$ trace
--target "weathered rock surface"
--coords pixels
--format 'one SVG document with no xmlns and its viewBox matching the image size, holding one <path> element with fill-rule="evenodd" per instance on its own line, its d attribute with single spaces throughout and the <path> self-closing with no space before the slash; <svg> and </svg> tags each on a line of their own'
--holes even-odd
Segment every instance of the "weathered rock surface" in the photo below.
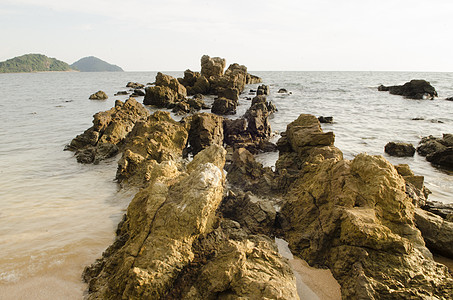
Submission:
<svg viewBox="0 0 453 300">
<path fill-rule="evenodd" d="M 185 127 L 181 124 L 173 120 L 168 112 L 158 111 L 145 120 L 137 122 L 132 130 L 127 137 L 124 143 L 124 151 L 122 156 L 118 163 L 118 167 L 116 177 L 120 182 L 126 181 L 130 184 L 141 185 L 150 180 L 152 168 L 163 161 L 177 162 L 182 156 L 182 152 L 186 145 L 188 137 L 188 133 Z"/>
<path fill-rule="evenodd" d="M 435 297 L 439 299 L 447 299 L 453 294 L 453 278 L 446 267 L 433 261 L 430 253 L 426 248 L 420 232 L 415 226 L 413 201 L 405 192 L 406 183 L 393 166 L 382 157 L 360 154 L 352 161 L 343 160 L 340 152 L 333 147 L 333 134 L 323 133 L 320 129 L 318 120 L 314 116 L 302 115 L 288 126 L 286 133 L 279 145 L 281 152 L 277 165 L 281 175 L 292 171 L 295 175 L 289 186 L 279 218 L 284 236 L 294 254 L 306 260 L 309 264 L 329 268 L 341 286 L 343 299 L 407 299 Z"/>
<path fill-rule="evenodd" d="M 97 92 L 89 96 L 89 99 L 92 100 L 104 100 L 108 99 L 108 97 L 106 93 L 100 90 L 100 91 Z"/>
<path fill-rule="evenodd" d="M 418 208 L 415 211 L 415 221 L 418 229 L 420 230 L 428 248 L 433 252 L 449 258 L 453 259 L 453 222 L 448 221 L 439 216 L 422 209 Z"/>
<path fill-rule="evenodd" d="M 421 207 L 425 205 L 429 194 L 431 193 L 424 185 L 424 176 L 415 175 L 407 164 L 400 164 L 395 166 L 396 171 L 397 169 L 398 174 L 402 176 L 406 183 L 406 194 L 411 198 L 413 203 L 415 207 Z"/>
<path fill-rule="evenodd" d="M 262 82 L 262 79 L 259 77 L 258 76 L 247 73 L 246 84 L 257 84 Z"/>
<path fill-rule="evenodd" d="M 399 95 L 412 99 L 432 99 L 438 96 L 436 91 L 434 87 L 428 82 L 424 80 L 412 80 L 400 86 L 384 86 L 382 85 L 378 87 L 378 91 L 389 91 L 390 94 Z"/>
<path fill-rule="evenodd" d="M 207 78 L 210 78 L 211 76 L 216 77 L 222 76 L 226 65 L 226 60 L 222 58 L 218 57 L 212 57 L 212 58 L 207 55 L 203 55 L 201 59 L 201 75 Z"/>
<path fill-rule="evenodd" d="M 213 144 L 223 146 L 223 117 L 214 114 L 208 113 L 198 113 L 184 119 L 184 123 L 185 123 L 189 133 L 188 142 L 189 144 L 188 151 L 194 154 L 194 155 Z"/>
<path fill-rule="evenodd" d="M 453 170 L 453 134 L 443 134 L 443 138 L 438 138 L 431 136 L 422 138 L 417 148 L 417 152 L 421 155 L 426 157 L 427 160 L 433 164 L 449 169 Z"/>
<path fill-rule="evenodd" d="M 427 201 L 423 207 L 421 208 L 427 211 L 437 215 L 450 222 L 453 222 L 453 203 L 448 204 L 440 202 L 434 201 Z"/>
<path fill-rule="evenodd" d="M 257 94 L 258 96 L 261 95 L 269 95 L 270 93 L 270 89 L 268 85 L 262 85 L 258 86 L 257 90 Z"/>
<path fill-rule="evenodd" d="M 218 97 L 221 98 L 226 98 L 235 101 L 237 104 L 237 102 L 239 99 L 239 90 L 236 88 L 219 88 L 217 92 Z"/>
<path fill-rule="evenodd" d="M 171 108 L 175 103 L 184 99 L 187 95 L 186 89 L 177 79 L 159 72 L 156 76 L 155 86 L 147 87 L 145 90 L 146 93 L 143 102 L 146 105 L 153 105 L 160 108 Z"/>
<path fill-rule="evenodd" d="M 146 119 L 149 115 L 149 111 L 133 98 L 128 98 L 124 103 L 118 100 L 115 102 L 115 106 L 111 110 L 95 113 L 93 121 L 93 126 L 88 129 L 83 133 L 74 138 L 71 142 L 64 150 L 76 151 L 77 160 L 82 163 L 95 163 L 112 156 L 116 154 L 119 150 L 118 146 L 120 146 L 126 136 L 132 129 L 137 121 Z"/>
<path fill-rule="evenodd" d="M 216 98 L 213 103 L 211 110 L 211 112 L 220 115 L 231 115 L 236 114 L 236 108 L 237 106 L 235 101 L 233 100 L 221 97 L 222 98 Z"/>
<path fill-rule="evenodd" d="M 408 143 L 394 142 L 390 142 L 386 144 L 384 149 L 386 153 L 392 156 L 403 157 L 405 157 L 414 156 L 415 152 L 415 148 L 412 144 Z"/>
<path fill-rule="evenodd" d="M 134 89 L 141 89 L 145 87 L 144 85 L 137 82 L 128 82 L 126 86 L 127 87 Z"/>
</svg>

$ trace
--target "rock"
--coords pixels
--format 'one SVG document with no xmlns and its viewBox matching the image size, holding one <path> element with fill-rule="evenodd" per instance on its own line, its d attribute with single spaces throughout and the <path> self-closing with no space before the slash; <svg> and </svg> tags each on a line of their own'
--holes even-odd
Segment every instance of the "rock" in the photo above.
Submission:
<svg viewBox="0 0 453 300">
<path fill-rule="evenodd" d="M 246 80 L 246 84 L 257 84 L 262 82 L 262 79 L 260 77 L 247 73 Z"/>
<path fill-rule="evenodd" d="M 142 84 L 135 82 L 128 82 L 126 86 L 127 87 L 134 89 L 143 89 L 145 86 Z"/>
<path fill-rule="evenodd" d="M 424 177 L 415 175 L 407 164 L 400 164 L 395 166 L 396 171 L 397 169 L 398 174 L 402 176 L 406 183 L 406 193 L 412 200 L 413 204 L 417 207 L 421 207 L 425 205 L 428 196 L 430 192 L 424 185 Z"/>
<path fill-rule="evenodd" d="M 124 152 L 118 163 L 116 178 L 119 182 L 127 181 L 128 184 L 141 185 L 150 180 L 150 168 L 164 161 L 170 161 L 175 162 L 179 160 L 186 145 L 188 137 L 188 133 L 185 127 L 181 124 L 173 120 L 168 112 L 156 111 L 153 115 L 149 116 L 146 120 L 137 122 L 132 130 L 127 137 L 124 143 Z"/>
<path fill-rule="evenodd" d="M 231 115 L 236 114 L 236 102 L 233 100 L 228 99 L 223 97 L 221 98 L 216 98 L 213 103 L 211 110 L 211 112 L 216 114 L 223 115 Z"/>
<path fill-rule="evenodd" d="M 239 90 L 236 88 L 219 88 L 217 91 L 218 97 L 221 98 L 226 98 L 235 101 L 237 104 L 237 102 L 239 99 Z"/>
<path fill-rule="evenodd" d="M 411 199 L 406 193 L 406 181 L 389 162 L 382 157 L 359 154 L 352 161 L 344 160 L 340 151 L 333 146 L 333 134 L 323 133 L 316 117 L 309 115 L 301 115 L 297 120 L 289 124 L 285 133 L 279 141 L 280 156 L 276 164 L 277 172 L 275 180 L 279 183 L 279 187 L 284 186 L 285 199 L 278 218 L 281 228 L 281 234 L 289 244 L 293 254 L 305 259 L 311 266 L 328 267 L 341 286 L 342 298 L 347 299 L 408 299 L 429 297 L 448 298 L 453 291 L 453 278 L 446 267 L 434 261 L 414 223 L 414 206 Z M 400 171 L 408 176 L 413 174 L 402 166 Z"/>
<path fill-rule="evenodd" d="M 415 219 L 417 227 L 421 232 L 424 239 L 427 247 L 433 252 L 441 255 L 448 258 L 453 259 L 453 222 L 448 221 L 444 219 L 439 216 L 419 208 L 415 209 Z"/>
<path fill-rule="evenodd" d="M 223 118 L 214 114 L 208 113 L 197 113 L 183 120 L 187 125 L 189 133 L 188 141 L 189 145 L 189 152 L 193 153 L 194 155 L 213 144 L 223 146 Z"/>
<path fill-rule="evenodd" d="M 451 203 L 448 204 L 436 201 L 427 201 L 423 207 L 420 207 L 423 209 L 429 212 L 439 216 L 446 220 L 450 222 L 453 222 L 453 204 Z"/>
<path fill-rule="evenodd" d="M 268 85 L 260 85 L 261 86 L 258 86 L 257 93 L 258 97 L 260 95 L 268 95 L 270 94 L 270 90 Z"/>
<path fill-rule="evenodd" d="M 436 165 L 452 170 L 453 170 L 453 147 L 448 147 L 448 148 L 429 154 L 426 157 L 427 160 L 433 164 Z"/>
<path fill-rule="evenodd" d="M 453 101 L 453 97 L 449 97 L 444 100 Z"/>
<path fill-rule="evenodd" d="M 244 116 L 247 121 L 247 131 L 254 137 L 261 139 L 265 139 L 269 137 L 271 132 L 270 124 L 268 118 L 271 113 L 268 108 L 267 102 L 264 100 L 263 102 L 263 97 L 255 97 L 252 101 L 252 105 L 246 112 Z"/>
<path fill-rule="evenodd" d="M 438 96 L 436 91 L 434 87 L 430 85 L 430 83 L 424 80 L 412 80 L 408 82 L 401 86 L 389 86 L 387 87 L 382 85 L 378 87 L 378 91 L 389 91 L 391 94 L 404 96 L 411 99 L 432 99 Z"/>
<path fill-rule="evenodd" d="M 325 123 L 332 124 L 333 122 L 333 117 L 329 116 L 327 117 L 322 116 L 318 117 L 319 122 L 321 123 Z"/>
<path fill-rule="evenodd" d="M 278 90 L 278 93 L 288 93 L 288 91 L 284 88 L 282 88 Z"/>
<path fill-rule="evenodd" d="M 220 209 L 224 217 L 237 221 L 241 226 L 244 229 L 249 233 L 258 234 L 264 234 L 272 237 L 275 229 L 276 211 L 271 201 L 267 199 L 262 199 L 249 192 L 236 194 L 230 191 L 222 201 Z"/>
<path fill-rule="evenodd" d="M 453 134 L 443 134 L 442 139 L 431 136 L 422 138 L 417 148 L 417 152 L 421 155 L 426 156 L 426 159 L 433 164 L 441 167 L 449 169 L 453 169 Z"/>
<path fill-rule="evenodd" d="M 442 144 L 442 139 L 437 138 L 433 136 L 428 136 L 430 137 L 425 137 L 421 139 L 417 148 L 417 151 L 420 155 L 425 156 L 429 154 L 435 153 L 435 152 L 443 150 L 447 148 L 446 146 Z"/>
<path fill-rule="evenodd" d="M 139 89 L 135 89 L 132 94 L 131 97 L 136 97 L 145 96 L 145 92 L 143 90 Z"/>
<path fill-rule="evenodd" d="M 93 126 L 88 129 L 83 133 L 74 138 L 69 145 L 66 146 L 65 150 L 76 151 L 77 160 L 82 163 L 96 163 L 102 160 L 110 157 L 114 155 L 119 151 L 119 147 L 136 123 L 141 120 L 145 120 L 149 115 L 149 111 L 133 98 L 130 98 L 124 102 L 117 100 L 114 107 L 107 111 L 95 113 L 93 121 Z"/>
<path fill-rule="evenodd" d="M 158 72 L 156 79 L 155 86 L 147 87 L 145 90 L 146 93 L 143 102 L 146 105 L 152 105 L 156 106 L 160 108 L 172 108 L 174 105 L 174 103 L 183 100 L 187 95 L 187 91 L 185 87 L 176 79 L 168 75 Z"/>
<path fill-rule="evenodd" d="M 185 88 L 182 84 L 181 85 L 177 79 L 172 77 L 173 76 L 166 75 L 160 72 L 158 72 L 156 76 L 155 86 L 167 87 L 174 91 L 176 94 L 178 99 L 181 99 L 187 96 L 187 93 Z"/>
<path fill-rule="evenodd" d="M 207 55 L 203 55 L 201 59 L 201 75 L 207 78 L 209 78 L 212 76 L 216 77 L 224 75 L 223 74 L 223 72 L 226 65 L 226 60 L 219 57 L 212 57 L 212 58 Z"/>
<path fill-rule="evenodd" d="M 89 99 L 92 100 L 104 100 L 108 99 L 108 97 L 106 93 L 100 90 L 100 91 L 97 92 L 91 95 L 90 95 Z"/>
<path fill-rule="evenodd" d="M 222 200 L 224 180 L 224 176 L 222 170 L 223 164 L 217 165 L 209 161 L 200 161 L 198 166 L 189 173 L 181 173 L 174 164 L 163 162 L 150 170 L 150 180 L 148 186 L 140 191 L 134 198 L 129 205 L 125 219 L 119 226 L 115 243 L 105 251 L 102 258 L 84 271 L 84 280 L 89 283 L 89 292 L 88 299 L 116 299 L 120 298 L 137 299 L 158 299 L 164 297 L 171 289 L 180 272 L 194 260 L 193 244 L 196 239 L 209 233 L 215 228 L 216 220 L 216 210 Z M 217 154 L 224 157 L 226 151 Z"/>
<path fill-rule="evenodd" d="M 403 157 L 414 156 L 415 152 L 415 148 L 412 144 L 408 143 L 390 142 L 385 145 L 385 152 L 390 155 L 393 156 Z"/>
<path fill-rule="evenodd" d="M 184 78 L 178 78 L 178 81 L 187 88 L 188 87 L 192 87 L 196 84 L 195 83 L 200 76 L 201 74 L 198 72 L 194 72 L 188 69 L 185 71 L 184 72 Z"/>
<path fill-rule="evenodd" d="M 118 91 L 118 92 L 114 94 L 114 96 L 127 95 L 128 95 L 128 92 L 126 91 Z"/>
<path fill-rule="evenodd" d="M 227 179 L 229 183 L 245 191 L 251 191 L 258 195 L 264 195 L 268 196 L 272 195 L 274 187 L 274 174 L 270 168 L 263 168 L 262 164 L 257 162 L 252 154 L 246 148 L 240 148 L 235 150 L 232 157 L 232 163 L 226 167 L 227 172 Z"/>
</svg>

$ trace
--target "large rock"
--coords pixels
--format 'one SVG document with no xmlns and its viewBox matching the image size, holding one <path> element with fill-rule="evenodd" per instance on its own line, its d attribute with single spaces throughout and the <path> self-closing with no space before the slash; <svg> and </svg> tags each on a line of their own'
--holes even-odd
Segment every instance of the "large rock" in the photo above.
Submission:
<svg viewBox="0 0 453 300">
<path fill-rule="evenodd" d="M 390 94 L 399 95 L 412 99 L 432 99 L 438 96 L 436 91 L 434 87 L 428 82 L 424 80 L 411 80 L 411 81 L 399 86 L 384 86 L 382 85 L 378 87 L 378 91 L 389 91 Z"/>
<path fill-rule="evenodd" d="M 211 112 L 220 115 L 231 115 L 236 114 L 236 102 L 233 100 L 221 97 L 222 98 L 216 98 L 213 103 L 212 105 Z"/>
<path fill-rule="evenodd" d="M 427 246 L 432 252 L 437 253 L 446 257 L 453 259 L 453 222 L 448 221 L 444 219 L 439 216 L 419 208 L 417 208 L 415 212 L 415 219 L 417 226 L 420 230 L 422 234 Z"/>
<path fill-rule="evenodd" d="M 214 114 L 208 113 L 197 113 L 185 119 L 184 121 L 187 125 L 189 133 L 188 144 L 189 142 L 189 152 L 193 153 L 194 155 L 213 144 L 219 145 L 223 145 L 223 117 Z"/>
<path fill-rule="evenodd" d="M 394 166 L 382 157 L 359 154 L 351 161 L 343 160 L 342 155 L 333 148 L 333 134 L 325 134 L 320 130 L 318 121 L 315 116 L 301 115 L 297 120 L 288 126 L 284 140 L 279 146 L 282 150 L 277 165 L 295 169 L 294 175 L 287 188 L 286 199 L 280 213 L 281 233 L 288 242 L 293 254 L 305 259 L 310 265 L 329 268 L 341 286 L 343 299 L 402 299 L 429 298 L 448 299 L 453 292 L 453 278 L 446 267 L 433 261 L 431 254 L 425 246 L 421 233 L 414 225 L 414 205 L 405 190 L 406 182 L 398 173 Z M 287 169 L 281 170 L 277 175 L 283 177 L 289 173 Z"/>
<path fill-rule="evenodd" d="M 226 65 L 226 60 L 222 58 L 218 57 L 212 57 L 212 58 L 207 55 L 203 55 L 201 59 L 201 75 L 207 78 L 210 78 L 211 76 L 215 77 L 222 76 Z"/>
<path fill-rule="evenodd" d="M 262 79 L 259 77 L 258 76 L 247 73 L 246 82 L 246 84 L 257 84 L 262 82 Z"/>
<path fill-rule="evenodd" d="M 170 161 L 175 162 L 179 160 L 187 143 L 188 133 L 185 127 L 171 118 L 169 112 L 157 111 L 146 120 L 137 122 L 133 129 L 124 142 L 124 151 L 122 156 L 118 163 L 118 167 L 116 177 L 120 182 L 127 180 L 130 184 L 140 185 L 149 180 L 150 180 L 150 173 L 153 166 L 164 161 Z"/>
<path fill-rule="evenodd" d="M 76 151 L 76 156 L 79 162 L 88 163 L 98 162 L 114 155 L 118 152 L 118 148 L 121 144 L 127 135 L 138 121 L 146 119 L 149 115 L 149 111 L 133 98 L 128 98 L 124 103 L 118 100 L 115 102 L 115 106 L 110 110 L 96 113 L 93 117 L 93 126 L 88 129 L 82 134 L 73 139 L 69 145 L 65 149 L 67 150 Z"/>
<path fill-rule="evenodd" d="M 217 161 L 221 164 L 215 165 L 213 161 L 205 160 L 200 160 L 190 173 L 181 173 L 174 164 L 163 162 L 151 169 L 149 185 L 138 193 L 130 203 L 125 218 L 118 228 L 118 236 L 114 244 L 105 251 L 102 258 L 84 271 L 84 278 L 89 284 L 89 294 L 88 299 L 159 299 L 168 294 L 181 271 L 188 266 L 194 258 L 192 244 L 199 237 L 209 233 L 214 229 L 216 221 L 216 210 L 222 200 L 224 180 L 223 169 L 225 150 L 216 152 L 224 158 Z"/>
<path fill-rule="evenodd" d="M 147 87 L 145 90 L 145 97 L 143 101 L 144 105 L 152 105 L 156 106 L 160 108 L 171 108 L 174 104 L 176 102 L 183 100 L 187 95 L 187 90 L 177 79 L 159 72 L 156 76 L 155 86 Z"/>
<path fill-rule="evenodd" d="M 386 144 L 384 149 L 386 153 L 392 156 L 405 157 L 414 156 L 415 152 L 415 148 L 412 144 L 408 143 L 392 142 L 390 142 Z"/>
</svg>

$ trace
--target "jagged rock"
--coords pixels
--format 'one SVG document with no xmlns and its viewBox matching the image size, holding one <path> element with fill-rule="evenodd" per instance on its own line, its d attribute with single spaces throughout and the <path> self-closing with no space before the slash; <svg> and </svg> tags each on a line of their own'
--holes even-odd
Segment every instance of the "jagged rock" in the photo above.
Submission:
<svg viewBox="0 0 453 300">
<path fill-rule="evenodd" d="M 450 222 L 453 222 L 453 203 L 448 204 L 436 201 L 427 201 L 423 207 L 421 208 L 427 211 L 437 215 Z"/>
<path fill-rule="evenodd" d="M 225 218 L 213 232 L 195 241 L 193 245 L 194 258 L 188 267 L 180 274 L 166 299 L 288 299 L 292 300 L 299 299 L 296 289 L 295 279 L 286 259 L 282 258 L 279 253 L 274 241 L 262 235 L 250 235 L 244 232 L 238 223 Z"/>
<path fill-rule="evenodd" d="M 128 95 L 128 92 L 126 91 L 118 91 L 118 92 L 113 95 L 115 96 Z"/>
<path fill-rule="evenodd" d="M 424 176 L 415 175 L 407 164 L 400 164 L 395 166 L 396 171 L 397 169 L 398 174 L 402 176 L 406 183 L 406 193 L 412 200 L 413 204 L 417 207 L 421 207 L 425 205 L 428 196 L 430 192 L 424 185 Z"/>
<path fill-rule="evenodd" d="M 110 110 L 96 113 L 93 117 L 93 126 L 86 130 L 83 134 L 79 135 L 72 140 L 70 144 L 66 146 L 65 150 L 76 151 L 77 160 L 82 163 L 96 163 L 106 158 L 113 156 L 119 151 L 118 146 L 122 143 L 126 136 L 132 129 L 137 121 L 146 119 L 149 115 L 149 111 L 133 98 L 128 98 L 124 103 L 118 100 L 115 102 L 115 106 Z"/>
<path fill-rule="evenodd" d="M 236 102 L 233 100 L 228 99 L 223 97 L 221 98 L 216 98 L 213 103 L 211 110 L 211 112 L 220 115 L 231 115 L 236 114 Z"/>
<path fill-rule="evenodd" d="M 149 116 L 146 121 L 140 121 L 136 123 L 133 129 L 127 137 L 124 143 L 124 153 L 118 163 L 118 167 L 116 177 L 120 182 L 127 180 L 129 184 L 141 185 L 150 179 L 150 169 L 155 165 L 164 161 L 178 161 L 186 145 L 188 137 L 188 133 L 185 127 L 181 124 L 173 120 L 168 112 L 156 111 L 153 115 Z"/>
<path fill-rule="evenodd" d="M 389 162 L 382 157 L 359 154 L 351 161 L 343 160 L 341 155 L 333 147 L 333 134 L 325 134 L 321 131 L 318 120 L 313 116 L 301 115 L 297 120 L 287 126 L 286 135 L 278 147 L 286 151 L 281 153 L 276 165 L 288 165 L 292 159 L 293 165 L 298 165 L 297 172 L 288 186 L 286 196 L 279 217 L 283 235 L 293 253 L 304 259 L 311 265 L 329 268 L 341 286 L 343 299 L 407 299 L 433 297 L 448 299 L 453 291 L 453 278 L 446 267 L 433 261 L 432 256 L 425 246 L 419 230 L 414 225 L 414 206 L 411 199 L 405 192 L 406 182 Z"/>
<path fill-rule="evenodd" d="M 188 86 L 191 87 L 195 85 L 195 83 L 200 76 L 201 74 L 198 72 L 194 72 L 189 69 L 188 68 L 185 72 L 184 70 L 184 77 L 182 78 L 178 78 L 178 81 L 187 88 Z"/>
<path fill-rule="evenodd" d="M 223 75 L 223 72 L 226 65 L 226 60 L 222 58 L 218 57 L 212 57 L 212 58 L 207 55 L 203 55 L 201 59 L 201 75 L 207 78 L 209 78 L 212 76 L 216 77 L 219 76 Z"/>
<path fill-rule="evenodd" d="M 412 144 L 408 143 L 390 142 L 385 145 L 385 152 L 388 154 L 392 156 L 404 157 L 413 156 L 415 153 L 415 148 Z"/>
<path fill-rule="evenodd" d="M 199 94 L 207 94 L 209 93 L 211 88 L 210 84 L 208 80 L 205 76 L 201 76 L 199 77 L 198 77 L 193 87 L 189 87 L 189 93 L 190 95 Z"/>
<path fill-rule="evenodd" d="M 421 155 L 426 156 L 426 159 L 433 164 L 449 169 L 453 169 L 453 134 L 443 134 L 442 139 L 431 136 L 422 138 L 417 148 L 417 152 Z"/>
<path fill-rule="evenodd" d="M 197 113 L 183 120 L 187 125 L 189 133 L 188 141 L 189 147 L 189 152 L 193 153 L 194 155 L 213 144 L 223 145 L 223 117 L 214 114 L 208 113 Z"/>
<path fill-rule="evenodd" d="M 153 105 L 162 108 L 172 108 L 176 102 L 183 100 L 187 95 L 187 91 L 185 87 L 176 79 L 168 75 L 162 74 L 161 72 L 157 72 L 155 86 L 147 87 L 145 90 L 145 97 L 143 101 L 144 105 Z"/>
<path fill-rule="evenodd" d="M 145 96 L 145 92 L 143 90 L 139 89 L 135 89 L 131 95 L 131 97 L 136 97 Z"/>
<path fill-rule="evenodd" d="M 90 95 L 89 99 L 92 100 L 104 100 L 108 99 L 108 97 L 106 93 L 100 90 L 100 91 L 97 92 L 91 95 Z"/>
<path fill-rule="evenodd" d="M 249 133 L 253 136 L 261 139 L 265 139 L 269 137 L 271 133 L 271 129 L 270 124 L 268 118 L 271 113 L 268 108 L 267 102 L 263 102 L 261 98 L 256 97 L 252 100 L 252 104 L 243 117 L 247 120 L 247 129 Z"/>
<path fill-rule="evenodd" d="M 246 80 L 246 84 L 257 84 L 262 82 L 262 79 L 260 77 L 247 73 Z"/>
<path fill-rule="evenodd" d="M 252 154 L 246 148 L 240 148 L 234 151 L 231 164 L 226 167 L 228 182 L 237 187 L 245 191 L 251 191 L 258 195 L 272 195 L 272 189 L 275 188 L 274 179 L 274 175 L 271 168 L 264 168 L 262 164 L 257 162 Z"/>
<path fill-rule="evenodd" d="M 433 252 L 449 258 L 453 260 L 453 222 L 450 222 L 444 219 L 439 216 L 419 208 L 415 209 L 415 219 L 417 227 L 420 230 L 428 248 Z"/>
<path fill-rule="evenodd" d="M 319 122 L 322 123 L 327 123 L 329 124 L 333 123 L 333 117 L 329 116 L 327 117 L 322 116 L 318 117 Z"/>
<path fill-rule="evenodd" d="M 391 94 L 404 96 L 411 99 L 432 99 L 438 96 L 436 91 L 434 87 L 430 85 L 430 83 L 424 80 L 412 80 L 408 82 L 401 86 L 384 86 L 382 85 L 378 87 L 378 91 L 389 91 Z"/>
<path fill-rule="evenodd" d="M 128 82 L 126 86 L 127 87 L 134 89 L 141 89 L 145 87 L 144 85 L 136 82 Z"/>
<path fill-rule="evenodd" d="M 222 200 L 224 180 L 224 176 L 222 171 L 225 154 L 225 150 L 216 152 L 222 157 L 220 165 L 216 165 L 211 161 L 200 161 L 190 173 L 181 173 L 174 164 L 163 162 L 153 167 L 150 171 L 150 180 L 148 186 L 140 191 L 130 203 L 125 219 L 119 225 L 116 242 L 105 251 L 102 258 L 84 271 L 84 280 L 89 283 L 89 292 L 88 299 L 116 299 L 120 298 L 137 299 L 158 299 L 164 297 L 171 289 L 180 272 L 189 265 L 194 258 L 192 247 L 193 242 L 199 237 L 209 233 L 214 229 L 216 221 L 216 210 Z"/>
<path fill-rule="evenodd" d="M 268 95 L 270 94 L 270 90 L 268 85 L 260 85 L 257 89 L 257 93 L 258 97 L 260 95 Z"/>
<path fill-rule="evenodd" d="M 217 91 L 219 99 L 220 98 L 226 98 L 235 101 L 237 104 L 237 102 L 239 99 L 239 90 L 236 88 L 219 88 Z"/>
</svg>

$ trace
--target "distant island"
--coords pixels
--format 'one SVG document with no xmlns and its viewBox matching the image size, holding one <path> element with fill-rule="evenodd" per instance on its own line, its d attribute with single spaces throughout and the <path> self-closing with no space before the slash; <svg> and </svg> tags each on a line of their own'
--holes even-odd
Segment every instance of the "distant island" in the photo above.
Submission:
<svg viewBox="0 0 453 300">
<path fill-rule="evenodd" d="M 82 72 L 123 72 L 124 70 L 120 67 L 116 65 L 110 64 L 100 59 L 93 56 L 88 56 L 90 57 L 85 57 L 77 61 L 70 65 L 71 68 L 78 70 Z"/>
<path fill-rule="evenodd" d="M 40 54 L 27 54 L 21 56 L 15 57 L 2 62 L 0 62 L 0 73 L 8 73 L 31 72 L 60 71 L 72 71 L 71 67 L 66 63 L 62 61 L 58 60 L 54 58 L 50 58 L 44 55 Z"/>
</svg>

